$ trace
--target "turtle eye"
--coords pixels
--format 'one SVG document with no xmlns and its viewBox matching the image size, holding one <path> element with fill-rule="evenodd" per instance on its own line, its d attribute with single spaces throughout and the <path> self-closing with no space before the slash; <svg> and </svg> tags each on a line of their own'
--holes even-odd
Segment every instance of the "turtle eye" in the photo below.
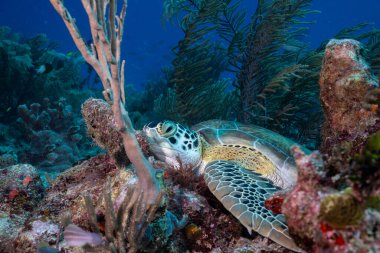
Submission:
<svg viewBox="0 0 380 253">
<path fill-rule="evenodd" d="M 168 137 L 174 135 L 177 129 L 177 125 L 174 122 L 170 121 L 166 121 L 161 124 L 159 124 L 158 131 L 160 135 L 164 137 Z"/>
</svg>

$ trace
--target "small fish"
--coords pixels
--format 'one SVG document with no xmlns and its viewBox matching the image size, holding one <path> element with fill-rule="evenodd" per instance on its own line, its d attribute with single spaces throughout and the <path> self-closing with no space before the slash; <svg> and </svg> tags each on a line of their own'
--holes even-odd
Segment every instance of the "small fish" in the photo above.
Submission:
<svg viewBox="0 0 380 253">
<path fill-rule="evenodd" d="M 8 107 L 6 111 L 7 112 L 11 111 L 12 107 Z"/>
<path fill-rule="evenodd" d="M 70 57 L 74 55 L 76 53 L 74 52 L 69 52 L 65 55 L 69 57 Z"/>
<path fill-rule="evenodd" d="M 51 64 L 45 63 L 47 64 L 42 64 L 37 70 L 36 68 L 36 73 L 39 74 L 46 74 L 50 73 L 53 69 L 53 66 Z"/>
<path fill-rule="evenodd" d="M 73 224 L 70 224 L 65 228 L 64 233 L 64 239 L 67 243 L 69 246 L 80 247 L 84 246 L 84 245 L 88 244 L 92 246 L 97 246 L 102 244 L 102 238 L 99 234 L 86 231 L 79 227 Z"/>
</svg>

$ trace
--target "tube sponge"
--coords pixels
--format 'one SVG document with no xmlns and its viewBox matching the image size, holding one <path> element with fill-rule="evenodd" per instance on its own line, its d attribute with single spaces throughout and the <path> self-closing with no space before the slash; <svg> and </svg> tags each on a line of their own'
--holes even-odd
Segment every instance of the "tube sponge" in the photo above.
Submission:
<svg viewBox="0 0 380 253">
<path fill-rule="evenodd" d="M 354 226 L 359 224 L 363 217 L 364 209 L 357 199 L 349 192 L 351 192 L 350 188 L 345 190 L 337 193 L 330 194 L 323 198 L 320 205 L 320 218 L 331 226 L 335 228 L 344 228 L 347 226 Z"/>
</svg>

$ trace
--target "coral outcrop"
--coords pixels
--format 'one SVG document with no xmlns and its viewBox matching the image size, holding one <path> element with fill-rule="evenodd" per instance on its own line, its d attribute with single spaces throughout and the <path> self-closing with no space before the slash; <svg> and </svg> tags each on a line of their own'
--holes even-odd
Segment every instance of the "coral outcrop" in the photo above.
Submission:
<svg viewBox="0 0 380 253">
<path fill-rule="evenodd" d="M 46 97 L 42 104 L 38 103 L 33 103 L 28 107 L 26 104 L 18 106 L 18 117 L 15 131 L 19 131 L 23 140 L 27 140 L 22 150 L 18 151 L 19 159 L 23 162 L 31 163 L 38 168 L 51 173 L 58 173 L 69 168 L 77 162 L 83 159 L 97 154 L 99 150 L 91 145 L 90 139 L 86 138 L 83 121 L 73 112 L 72 107 L 64 97 L 56 101 L 51 101 Z"/>
<path fill-rule="evenodd" d="M 144 218 L 143 211 L 146 205 L 142 203 L 133 204 L 135 200 L 131 199 L 130 191 L 138 181 L 131 168 L 126 169 L 118 169 L 111 158 L 107 155 L 102 155 L 93 158 L 64 172 L 54 181 L 47 191 L 45 198 L 34 209 L 30 218 L 26 220 L 22 230 L 14 241 L 15 252 L 31 253 L 37 252 L 38 248 L 42 245 L 52 248 L 58 248 L 62 251 L 75 253 L 83 252 L 82 247 L 74 247 L 69 244 L 70 239 L 64 240 L 61 236 L 68 224 L 72 223 L 87 231 L 96 232 L 105 243 L 96 245 L 92 250 L 96 252 L 106 252 L 121 242 L 128 248 L 136 249 L 145 248 L 153 249 L 166 248 L 168 252 L 181 252 L 180 245 L 167 245 L 169 237 L 179 229 L 183 228 L 186 223 L 186 218 L 182 220 L 165 208 L 167 201 L 163 200 L 150 215 Z M 124 228 L 128 240 L 124 241 L 123 234 L 118 234 L 121 223 L 109 223 L 114 209 L 116 219 L 120 215 L 115 213 L 121 208 L 131 209 L 131 213 L 124 219 L 130 219 L 128 227 Z M 140 231 L 141 224 L 146 232 L 141 235 L 135 232 Z M 117 252 L 124 252 L 121 247 L 116 247 Z M 116 234 L 109 232 L 112 226 Z M 121 237 L 116 241 L 115 239 Z"/>
<path fill-rule="evenodd" d="M 98 146 L 108 151 L 115 161 L 119 166 L 124 166 L 130 162 L 126 160 L 125 152 L 120 134 L 119 133 L 116 128 L 115 122 L 111 107 L 108 103 L 101 99 L 96 99 L 90 98 L 83 103 L 81 110 L 84 120 L 86 124 L 88 133 Z"/>
<path fill-rule="evenodd" d="M 282 206 L 282 211 L 286 217 L 290 232 L 301 247 L 302 246 L 308 252 L 312 250 L 317 253 L 322 252 L 371 252 L 371 250 L 375 252 L 380 251 L 380 241 L 378 236 L 380 231 L 380 217 L 379 212 L 372 208 L 369 208 L 365 200 L 358 190 L 348 188 L 340 191 L 331 187 L 332 183 L 326 176 L 321 155 L 317 151 L 307 156 L 297 147 L 293 147 L 293 151 L 299 171 L 298 180 L 295 186 L 288 194 Z"/>
<path fill-rule="evenodd" d="M 44 190 L 36 168 L 27 164 L 19 164 L 0 169 L 0 243 L 0 252 L 12 252 L 13 246 L 13 241 L 19 232 L 23 227 L 26 220 L 32 215 L 34 207 L 36 207 L 42 199 Z"/>
<path fill-rule="evenodd" d="M 327 44 L 325 57 L 320 79 L 321 93 L 321 100 L 325 114 L 325 122 L 323 128 L 323 140 L 321 148 L 325 154 L 323 159 L 318 151 L 306 156 L 297 146 L 292 149 L 298 169 L 298 180 L 296 184 L 285 196 L 281 211 L 286 217 L 290 232 L 301 247 L 308 251 L 318 252 L 376 252 L 380 250 L 379 177 L 380 159 L 378 155 L 380 150 L 379 116 L 377 110 L 378 81 L 372 74 L 361 53 L 362 48 L 359 42 L 351 40 L 332 40 Z"/>
<path fill-rule="evenodd" d="M 370 66 L 362 55 L 363 47 L 358 41 L 346 39 L 344 40 L 331 40 L 326 47 L 325 55 L 320 77 L 320 97 L 325 116 L 325 121 L 323 126 L 321 151 L 325 153 L 331 153 L 331 148 L 336 144 L 345 141 L 350 141 L 357 140 L 358 144 L 362 144 L 368 135 L 380 129 L 380 119 L 374 110 L 367 110 L 364 105 L 366 95 L 370 92 L 378 87 L 378 80 L 371 72 Z"/>
<path fill-rule="evenodd" d="M 105 101 L 101 99 L 90 98 L 83 103 L 82 108 L 82 113 L 84 120 L 86 124 L 88 133 L 98 146 L 106 150 L 111 156 L 114 160 L 117 166 L 122 167 L 130 164 L 130 162 L 125 154 L 125 152 L 120 134 L 116 128 L 115 121 L 112 111 L 111 106 Z M 141 134 L 138 130 L 136 133 L 137 142 L 138 141 L 143 152 L 147 155 L 149 154 L 149 149 L 148 144 Z"/>
<path fill-rule="evenodd" d="M 102 155 L 93 158 L 61 174 L 52 184 L 47 191 L 45 197 L 33 211 L 32 218 L 27 221 L 24 228 L 15 241 L 16 252 L 36 252 L 39 245 L 46 243 L 51 246 L 58 244 L 62 230 L 68 220 L 85 228 L 90 229 L 87 216 L 84 199 L 85 195 L 91 196 L 93 203 L 101 202 L 101 197 L 107 177 L 113 178 L 112 184 L 117 186 L 114 190 L 120 192 L 121 187 L 133 177 L 133 173 L 122 170 L 118 170 L 109 157 Z M 79 251 L 69 251 L 73 253 Z M 104 212 L 102 216 L 104 219 Z"/>
</svg>

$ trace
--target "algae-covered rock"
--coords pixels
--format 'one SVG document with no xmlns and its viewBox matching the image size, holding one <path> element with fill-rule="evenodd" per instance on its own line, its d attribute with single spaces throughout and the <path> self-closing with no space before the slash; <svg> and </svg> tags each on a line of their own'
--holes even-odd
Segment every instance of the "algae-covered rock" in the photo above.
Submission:
<svg viewBox="0 0 380 253">
<path fill-rule="evenodd" d="M 321 151 L 329 153 L 334 145 L 347 140 L 363 139 L 374 131 L 373 127 L 380 118 L 375 112 L 367 110 L 365 104 L 366 94 L 375 88 L 379 87 L 377 78 L 372 74 L 371 69 L 362 54 L 363 47 L 358 41 L 346 39 L 344 40 L 332 40 L 327 44 L 319 81 L 320 87 L 320 98 L 325 116 L 325 120 L 322 130 L 322 140 Z"/>
<path fill-rule="evenodd" d="M 24 226 L 25 222 L 32 214 L 33 210 L 40 202 L 43 196 L 44 189 L 36 168 L 28 164 L 18 164 L 0 169 L 0 243 L 0 252 L 11 252 L 13 248 L 13 241 L 17 236 Z"/>
</svg>

